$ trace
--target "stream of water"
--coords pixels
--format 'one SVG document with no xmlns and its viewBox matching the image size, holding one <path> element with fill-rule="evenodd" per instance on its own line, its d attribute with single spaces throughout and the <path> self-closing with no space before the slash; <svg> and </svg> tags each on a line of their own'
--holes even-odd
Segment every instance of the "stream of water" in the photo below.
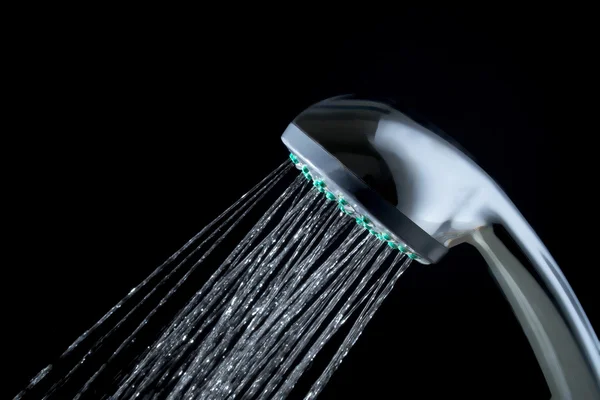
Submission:
<svg viewBox="0 0 600 400">
<path fill-rule="evenodd" d="M 57 361 L 40 372 L 17 398 L 70 398 L 165 399 L 286 398 L 318 354 L 345 325 L 349 324 L 334 355 L 305 396 L 312 399 L 319 394 L 410 262 L 408 258 L 379 241 L 343 214 L 300 176 L 286 184 L 291 172 L 287 165 L 281 165 L 193 238 L 130 292 L 101 319 L 72 344 Z M 245 220 L 256 218 L 248 230 L 227 249 L 227 241 Z M 193 290 L 185 292 L 204 267 L 211 274 Z"/>
</svg>

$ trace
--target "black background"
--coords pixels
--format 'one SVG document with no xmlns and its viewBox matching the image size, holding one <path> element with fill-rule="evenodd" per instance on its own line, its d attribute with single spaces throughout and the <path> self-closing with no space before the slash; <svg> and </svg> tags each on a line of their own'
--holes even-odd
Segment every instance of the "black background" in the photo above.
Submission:
<svg viewBox="0 0 600 400">
<path fill-rule="evenodd" d="M 339 94 L 362 92 L 394 96 L 429 117 L 462 144 L 502 186 L 541 237 L 565 273 L 596 329 L 599 322 L 593 270 L 597 265 L 593 257 L 594 200 L 596 127 L 581 118 L 589 115 L 594 92 L 593 48 L 584 11 L 485 10 L 428 12 L 386 8 L 358 19 L 324 17 L 320 10 L 300 18 L 292 9 L 276 16 L 254 10 L 225 14 L 184 10 L 58 10 L 61 18 L 49 18 L 49 10 L 27 10 L 8 38 L 14 51 L 8 59 L 15 72 L 5 78 L 17 89 L 10 98 L 3 138 L 5 223 L 2 331 L 9 379 L 2 385 L 13 395 L 172 252 L 288 156 L 278 137 L 296 114 L 314 102 Z M 541 375 L 517 323 L 474 249 L 460 247 L 452 251 L 438 266 L 410 267 L 337 373 L 322 398 L 426 398 L 439 396 L 545 398 Z"/>
</svg>

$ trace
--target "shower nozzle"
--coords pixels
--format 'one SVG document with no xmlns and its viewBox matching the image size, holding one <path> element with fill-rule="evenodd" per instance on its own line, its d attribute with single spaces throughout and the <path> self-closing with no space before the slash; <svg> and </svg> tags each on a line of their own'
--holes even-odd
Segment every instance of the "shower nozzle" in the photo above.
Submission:
<svg viewBox="0 0 600 400">
<path fill-rule="evenodd" d="M 551 391 L 556 398 L 600 398 L 600 345 L 590 322 L 561 270 L 535 232 L 503 191 L 486 172 L 456 146 L 388 104 L 349 96 L 341 96 L 315 104 L 299 114 L 282 135 L 282 140 L 291 153 L 290 159 L 314 185 L 332 201 L 337 201 L 341 211 L 355 218 L 357 222 L 379 239 L 423 264 L 437 263 L 455 244 L 470 243 L 480 251 L 522 326 L 536 355 Z M 493 233 L 492 224 L 500 224 L 506 227 L 530 261 L 540 280 L 536 280 Z"/>
<path fill-rule="evenodd" d="M 282 140 L 292 153 L 292 161 L 302 169 L 306 177 L 314 178 L 327 185 L 329 193 L 345 200 L 355 212 L 368 218 L 377 232 L 389 235 L 394 242 L 405 246 L 418 261 L 425 264 L 437 262 L 444 256 L 454 239 L 479 227 L 489 225 L 492 217 L 482 206 L 493 189 L 494 183 L 478 166 L 454 146 L 388 105 L 366 100 L 337 98 L 316 104 L 300 114 L 282 135 Z"/>
</svg>

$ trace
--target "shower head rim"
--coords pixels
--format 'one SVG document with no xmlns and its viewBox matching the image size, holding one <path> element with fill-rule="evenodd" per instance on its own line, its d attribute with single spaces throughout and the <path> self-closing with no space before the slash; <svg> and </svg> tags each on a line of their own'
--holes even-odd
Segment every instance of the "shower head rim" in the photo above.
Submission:
<svg viewBox="0 0 600 400">
<path fill-rule="evenodd" d="M 299 157 L 315 171 L 337 187 L 342 194 L 358 206 L 362 214 L 375 221 L 413 249 L 417 253 L 424 263 L 435 263 L 441 260 L 448 250 L 445 246 L 431 236 L 395 207 L 383 198 L 330 153 L 295 124 L 291 123 L 281 137 L 282 141 L 292 153 Z"/>
</svg>

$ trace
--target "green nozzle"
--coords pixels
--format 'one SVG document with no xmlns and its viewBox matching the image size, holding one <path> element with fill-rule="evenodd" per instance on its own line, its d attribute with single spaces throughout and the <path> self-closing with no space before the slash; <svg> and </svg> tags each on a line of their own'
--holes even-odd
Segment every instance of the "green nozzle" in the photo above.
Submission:
<svg viewBox="0 0 600 400">
<path fill-rule="evenodd" d="M 364 215 L 358 214 L 349 202 L 340 195 L 339 196 L 328 190 L 325 182 L 320 179 L 313 179 L 313 177 L 308 166 L 302 164 L 297 157 L 292 153 L 290 153 L 289 158 L 302 172 L 306 179 L 313 182 L 314 187 L 320 192 L 325 194 L 326 198 L 331 201 L 336 201 L 339 209 L 346 214 L 355 218 L 356 223 L 366 229 L 371 234 L 381 241 L 386 242 L 389 247 L 395 250 L 398 250 L 413 260 L 419 259 L 419 256 L 409 251 L 405 246 L 394 241 L 388 233 L 382 231 L 378 231 L 372 222 Z"/>
</svg>

